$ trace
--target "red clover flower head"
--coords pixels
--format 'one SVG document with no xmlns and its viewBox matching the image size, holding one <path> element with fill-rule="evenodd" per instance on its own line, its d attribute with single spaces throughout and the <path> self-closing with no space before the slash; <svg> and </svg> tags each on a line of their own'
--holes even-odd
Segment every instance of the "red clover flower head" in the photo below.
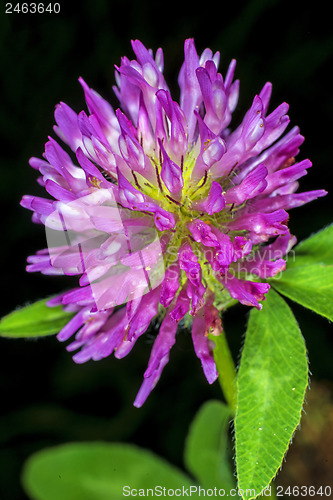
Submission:
<svg viewBox="0 0 333 500">
<path fill-rule="evenodd" d="M 60 103 L 55 110 L 55 133 L 76 155 L 77 162 L 52 138 L 46 143 L 44 159 L 31 158 L 30 165 L 40 172 L 39 182 L 52 198 L 24 196 L 20 204 L 33 211 L 33 221 L 46 226 L 48 248 L 28 258 L 27 271 L 80 276 L 78 287 L 50 300 L 49 306 L 61 304 L 75 315 L 57 336 L 61 342 L 76 336 L 66 349 L 76 352 L 73 358 L 77 363 L 105 358 L 113 352 L 118 359 L 126 356 L 154 318 L 158 318 L 160 324 L 143 382 L 134 404 L 141 406 L 159 379 L 174 344 L 179 323 L 191 326 L 194 349 L 209 383 L 214 382 L 218 375 L 208 334 L 219 335 L 222 330 L 220 312 L 231 303 L 237 302 L 260 309 L 270 285 L 264 280 L 284 270 L 286 264 L 283 257 L 297 241 L 288 230 L 288 210 L 325 195 L 324 190 L 297 193 L 298 181 L 311 165 L 309 160 L 295 161 L 303 138 L 296 126 L 282 136 L 289 123 L 287 103 L 283 103 L 268 114 L 272 84 L 266 83 L 237 128 L 229 127 L 238 100 L 239 80 L 233 81 L 236 62 L 232 60 L 224 78 L 218 71 L 219 55 L 206 48 L 199 57 L 192 38 L 185 41 L 185 58 L 179 74 L 180 102 L 173 100 L 163 75 L 163 52 L 159 48 L 155 55 L 136 39 L 132 44 L 136 59 L 123 58 L 116 72 L 115 92 L 122 108 L 116 111 L 80 78 L 89 112 L 75 113 L 66 103 Z"/>
</svg>

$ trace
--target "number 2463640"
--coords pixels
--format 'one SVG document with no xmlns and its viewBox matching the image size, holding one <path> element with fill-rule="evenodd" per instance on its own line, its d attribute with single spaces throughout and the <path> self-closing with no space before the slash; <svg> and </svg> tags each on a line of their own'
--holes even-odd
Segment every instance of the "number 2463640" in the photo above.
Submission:
<svg viewBox="0 0 333 500">
<path fill-rule="evenodd" d="M 59 14 L 61 8 L 60 3 L 50 3 L 46 4 L 42 3 L 15 3 L 17 4 L 9 3 L 5 3 L 5 14 L 41 14 L 46 13 L 50 14 L 52 13 Z"/>
</svg>

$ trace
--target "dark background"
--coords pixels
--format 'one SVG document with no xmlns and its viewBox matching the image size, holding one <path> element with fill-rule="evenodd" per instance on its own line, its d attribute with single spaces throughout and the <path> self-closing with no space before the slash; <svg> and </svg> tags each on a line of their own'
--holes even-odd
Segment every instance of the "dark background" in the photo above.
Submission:
<svg viewBox="0 0 333 500">
<path fill-rule="evenodd" d="M 333 110 L 332 77 L 333 36 L 330 13 L 321 2 L 303 3 L 273 0 L 254 0 L 246 2 L 192 3 L 164 2 L 162 6 L 152 2 L 117 0 L 86 0 L 71 2 L 60 0 L 61 14 L 4 14 L 5 2 L 0 1 L 0 69 L 1 73 L 0 118 L 1 156 L 0 193 L 2 234 L 1 245 L 1 316 L 18 306 L 60 291 L 70 286 L 67 279 L 25 273 L 25 258 L 46 245 L 43 227 L 31 224 L 31 214 L 18 205 L 23 194 L 44 195 L 36 182 L 36 172 L 28 166 L 29 156 L 41 156 L 48 134 L 52 134 L 54 105 L 62 99 L 78 112 L 84 108 L 83 93 L 77 79 L 81 76 L 117 108 L 117 101 L 111 89 L 114 84 L 114 64 L 119 64 L 122 55 L 134 58 L 129 40 L 137 38 L 152 49 L 163 48 L 165 57 L 165 75 L 174 97 L 178 99 L 177 76 L 182 62 L 184 38 L 194 37 L 199 54 L 206 46 L 222 54 L 221 70 L 224 75 L 232 57 L 238 60 L 236 75 L 241 81 L 240 99 L 232 124 L 237 125 L 266 80 L 273 82 L 272 108 L 284 101 L 290 104 L 291 125 L 299 125 L 306 139 L 298 159 L 310 158 L 315 165 L 301 183 L 302 190 L 328 188 L 332 186 L 332 122 Z M 142 409 L 135 409 L 132 404 L 148 360 L 153 334 L 145 335 L 126 359 L 120 361 L 113 358 L 78 366 L 54 337 L 31 341 L 1 339 L 0 356 L 1 377 L 0 394 L 2 410 L 0 418 L 0 500 L 20 500 L 25 498 L 18 481 L 23 461 L 29 454 L 46 446 L 75 440 L 129 441 L 151 449 L 182 467 L 182 450 L 189 423 L 202 403 L 212 397 L 221 398 L 218 383 L 208 387 L 193 351 L 189 333 L 180 335 L 159 384 Z M 329 485 L 329 476 L 321 478 L 320 474 L 328 463 L 332 471 L 332 454 L 326 446 L 315 456 L 332 430 L 327 430 L 324 439 L 320 432 L 329 412 L 332 424 L 332 343 L 329 322 L 295 305 L 294 310 L 305 337 L 309 352 L 312 384 L 326 395 L 325 412 L 315 422 L 319 436 L 304 452 L 295 439 L 296 473 L 292 469 L 293 458 L 291 450 L 285 467 L 289 474 L 286 484 L 306 484 L 306 478 Z M 300 240 L 332 221 L 331 200 L 329 196 L 291 212 L 291 230 Z M 236 362 L 246 325 L 248 308 L 240 306 L 226 314 L 224 324 Z M 306 454 L 305 466 L 299 467 Z"/>
</svg>

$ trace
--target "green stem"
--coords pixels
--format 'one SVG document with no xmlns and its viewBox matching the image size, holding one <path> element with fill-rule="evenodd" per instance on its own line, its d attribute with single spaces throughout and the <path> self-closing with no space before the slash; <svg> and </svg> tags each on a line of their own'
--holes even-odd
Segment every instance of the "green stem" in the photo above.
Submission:
<svg viewBox="0 0 333 500">
<path fill-rule="evenodd" d="M 219 376 L 219 382 L 227 403 L 233 413 L 235 413 L 237 400 L 236 385 L 236 370 L 228 344 L 223 330 L 220 335 L 216 336 L 210 335 L 210 339 L 215 343 L 214 353 L 214 357 Z"/>
</svg>

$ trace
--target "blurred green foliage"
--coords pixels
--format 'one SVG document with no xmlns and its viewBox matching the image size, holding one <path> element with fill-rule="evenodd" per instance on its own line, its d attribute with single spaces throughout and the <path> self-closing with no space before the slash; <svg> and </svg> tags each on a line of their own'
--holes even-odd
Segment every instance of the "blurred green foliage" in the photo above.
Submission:
<svg viewBox="0 0 333 500">
<path fill-rule="evenodd" d="M 185 496 L 190 495 L 193 499 L 202 496 L 195 490 L 200 486 L 207 489 L 212 488 L 223 489 L 227 492 L 236 486 L 235 479 L 231 471 L 232 464 L 228 439 L 228 430 L 231 416 L 228 407 L 219 401 L 207 401 L 194 417 L 186 442 L 184 458 L 187 471 L 184 473 L 156 455 L 141 447 L 120 443 L 72 443 L 39 451 L 31 456 L 25 463 L 22 476 L 23 485 L 30 498 L 36 500 L 57 500 L 61 498 L 65 500 L 120 500 L 124 497 L 123 489 L 125 485 L 125 496 L 129 496 L 129 490 L 133 490 L 133 496 L 142 496 L 143 489 L 158 487 L 162 495 L 167 496 L 167 490 L 179 490 L 174 492 L 175 496 Z M 185 490 L 184 495 L 178 494 Z"/>
<path fill-rule="evenodd" d="M 155 2 L 127 0 L 83 0 L 79 3 L 61 0 L 61 14 L 4 14 L 4 1 L 0 6 L 0 47 L 1 93 L 0 115 L 1 161 L 0 199 L 3 230 L 1 250 L 2 264 L 2 284 L 1 317 L 17 306 L 58 292 L 71 286 L 70 280 L 27 274 L 24 269 L 26 257 L 45 245 L 44 229 L 30 222 L 31 215 L 18 205 L 23 194 L 43 195 L 43 190 L 36 184 L 36 174 L 28 165 L 29 156 L 41 156 L 48 134 L 52 134 L 54 105 L 62 99 L 78 112 L 84 107 L 83 94 L 77 80 L 80 75 L 117 108 L 117 100 L 111 93 L 114 82 L 114 64 L 119 64 L 122 54 L 132 58 L 130 39 L 138 38 L 155 50 L 160 46 L 164 49 L 166 79 L 177 98 L 177 75 L 182 61 L 184 38 L 194 36 L 198 51 L 208 47 L 222 52 L 222 73 L 232 57 L 238 60 L 236 75 L 241 81 L 241 95 L 233 123 L 237 125 L 254 96 L 268 79 L 273 82 L 272 107 L 285 100 L 289 103 L 292 125 L 298 124 L 306 139 L 299 158 L 310 158 L 315 165 L 301 184 L 303 190 L 324 188 L 328 190 L 332 186 L 331 123 L 333 104 L 331 77 L 333 42 L 330 11 L 324 2 L 309 3 L 283 0 L 220 2 L 219 6 L 169 2 L 160 7 Z M 193 351 L 188 331 L 179 336 L 170 360 L 156 389 L 142 409 L 133 409 L 132 404 L 148 359 L 154 336 L 153 331 L 144 336 L 128 358 L 120 361 L 112 358 L 79 366 L 75 365 L 62 345 L 53 338 L 29 341 L 1 339 L 1 394 L 3 411 L 0 420 L 0 499 L 25 500 L 18 479 L 23 460 L 32 453 L 46 446 L 72 441 L 90 440 L 129 441 L 154 451 L 181 467 L 185 435 L 195 412 L 207 398 L 221 398 L 217 384 L 208 387 Z M 294 311 L 306 340 L 313 378 L 332 379 L 329 326 L 327 321 L 293 304 Z M 327 197 L 291 212 L 291 230 L 300 240 L 332 221 L 331 199 Z M 245 329 L 247 308 L 241 306 L 226 313 L 224 325 L 236 361 Z"/>
<path fill-rule="evenodd" d="M 194 481 L 189 477 L 163 460 L 159 456 L 141 448 L 121 443 L 73 443 L 44 450 L 33 455 L 26 464 L 24 469 L 23 482 L 25 489 L 32 500 L 57 500 L 61 498 L 65 500 L 121 500 L 132 492 L 136 495 L 158 486 L 162 492 L 164 487 L 166 491 L 179 489 L 180 493 L 184 487 L 189 490 Z M 192 498 L 200 498 L 197 494 Z"/>
</svg>

